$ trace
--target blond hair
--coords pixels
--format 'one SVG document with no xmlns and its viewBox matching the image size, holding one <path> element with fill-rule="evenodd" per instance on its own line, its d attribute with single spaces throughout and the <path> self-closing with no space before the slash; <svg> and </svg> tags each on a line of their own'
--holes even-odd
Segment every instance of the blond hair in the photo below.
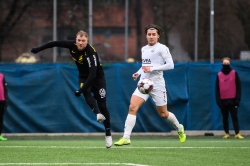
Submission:
<svg viewBox="0 0 250 166">
<path fill-rule="evenodd" d="M 222 62 L 225 60 L 229 60 L 227 61 L 231 62 L 231 59 L 228 57 L 224 57 L 223 59 L 222 57 Z"/>
<path fill-rule="evenodd" d="M 82 30 L 80 30 L 76 35 L 76 37 L 79 36 L 81 37 L 84 36 L 87 38 L 88 38 L 88 36 L 87 32 L 86 32 Z"/>
</svg>

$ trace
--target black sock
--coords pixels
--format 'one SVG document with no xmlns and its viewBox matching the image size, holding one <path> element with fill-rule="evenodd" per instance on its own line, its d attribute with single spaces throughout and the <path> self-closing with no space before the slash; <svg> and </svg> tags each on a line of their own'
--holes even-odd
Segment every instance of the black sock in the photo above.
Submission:
<svg viewBox="0 0 250 166">
<path fill-rule="evenodd" d="M 106 128 L 106 129 L 105 133 L 106 131 L 105 135 L 107 136 L 111 136 L 110 128 Z"/>
</svg>

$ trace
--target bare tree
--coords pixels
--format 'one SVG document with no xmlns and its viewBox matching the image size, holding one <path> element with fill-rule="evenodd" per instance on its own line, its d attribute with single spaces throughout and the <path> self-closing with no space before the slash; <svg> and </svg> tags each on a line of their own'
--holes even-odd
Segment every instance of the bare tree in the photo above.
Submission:
<svg viewBox="0 0 250 166">
<path fill-rule="evenodd" d="M 63 33 L 68 33 L 74 40 L 76 32 L 80 30 L 84 30 L 87 31 L 88 23 L 88 2 L 86 1 L 75 1 L 61 0 L 59 5 L 58 6 L 58 28 L 61 30 L 60 33 L 65 32 Z M 60 34 L 58 35 L 63 36 L 65 36 L 66 35 Z"/>
<path fill-rule="evenodd" d="M 155 21 L 155 23 L 159 25 L 164 29 L 164 33 L 160 40 L 162 42 L 169 46 L 171 50 L 171 47 L 173 46 L 169 45 L 169 35 L 171 31 L 174 31 L 178 29 L 178 25 L 182 22 L 186 22 L 186 21 L 188 18 L 188 9 L 190 8 L 190 4 L 188 4 L 188 1 L 178 0 L 170 0 L 166 1 L 164 0 L 160 0 L 158 1 L 154 1 Z"/>
<path fill-rule="evenodd" d="M 250 1 L 248 0 L 242 0 L 240 1 L 236 1 L 237 16 L 241 22 L 243 27 L 244 33 L 245 33 L 244 36 L 245 43 L 247 44 L 248 48 L 249 51 L 250 49 Z"/>
<path fill-rule="evenodd" d="M 47 0 L 39 1 L 31 0 L 9 0 L 0 2 L 0 60 L 11 61 L 21 54 L 30 50 L 30 48 L 52 40 L 53 16 L 53 0 Z M 159 40 L 168 46 L 170 50 L 177 47 L 169 45 L 169 34 L 174 33 L 179 35 L 182 49 L 193 59 L 194 50 L 195 4 L 194 0 L 159 0 L 155 1 L 149 0 L 137 0 L 135 1 L 130 1 L 130 28 L 137 33 L 132 36 L 135 42 L 136 48 L 131 49 L 131 55 L 138 60 L 140 59 L 140 48 L 146 42 L 142 26 L 147 26 L 144 24 L 154 23 L 159 25 L 164 29 L 164 33 Z M 214 51 L 215 59 L 219 59 L 224 56 L 228 56 L 234 59 L 238 59 L 241 50 L 250 50 L 250 0 L 216 0 L 214 3 L 215 12 L 214 19 Z M 122 55 L 122 39 L 120 34 L 124 22 L 123 17 L 123 11 L 125 8 L 124 1 L 111 1 L 95 0 L 93 6 L 95 17 L 95 28 L 96 39 L 98 46 L 98 50 L 107 56 L 104 57 L 118 60 L 118 55 Z M 57 14 L 58 40 L 74 39 L 76 31 L 82 29 L 87 30 L 88 22 L 88 1 L 76 0 L 60 0 L 57 7 Z M 199 9 L 198 60 L 209 60 L 210 52 L 210 0 L 199 0 Z M 113 33 L 111 37 L 115 37 L 119 44 L 111 44 L 113 49 L 105 47 L 106 37 L 106 33 L 109 29 L 116 30 L 120 35 Z M 52 49 L 43 52 L 38 55 L 44 61 L 52 61 Z M 58 49 L 59 55 L 63 61 L 65 53 L 62 50 Z M 108 38 L 110 43 L 114 42 L 114 38 Z M 112 52 L 116 49 L 116 53 Z"/>
<path fill-rule="evenodd" d="M 234 59 L 238 59 L 240 51 L 245 49 L 249 50 L 250 46 L 249 44 L 250 42 L 250 0 L 227 0 L 229 1 L 222 0 L 215 0 L 214 3 L 214 54 L 216 59 L 220 59 L 221 57 L 228 56 Z M 175 32 L 180 34 L 181 38 L 181 42 L 183 47 L 188 53 L 191 59 L 193 59 L 194 51 L 194 34 L 195 2 L 192 0 L 170 0 L 166 1 L 162 0 L 154 1 L 155 9 L 155 19 L 156 23 L 162 26 L 165 32 L 165 34 L 161 39 L 164 43 L 168 44 L 168 36 L 171 31 L 175 31 Z M 198 26 L 199 32 L 198 41 L 199 39 L 198 48 L 198 59 L 201 60 L 209 59 L 210 53 L 210 0 L 199 1 L 199 24 Z"/>
<path fill-rule="evenodd" d="M 136 60 L 140 60 L 141 58 L 141 49 L 140 51 L 141 45 L 141 38 L 142 34 L 141 29 L 141 17 L 142 19 L 141 11 L 142 13 L 141 8 L 141 0 L 136 0 L 134 6 L 135 19 L 136 23 L 136 31 L 137 35 L 136 44 Z"/>
<path fill-rule="evenodd" d="M 14 0 L 12 1 L 7 1 L 1 2 L 1 7 L 0 12 L 1 10 L 1 15 L 0 30 L 0 51 L 1 49 L 3 44 L 4 44 L 5 40 L 11 33 L 14 28 L 18 23 L 27 9 L 32 3 L 35 0 L 18 1 L 20 0 Z M 0 61 L 2 61 L 2 57 L 1 50 L 0 52 Z"/>
</svg>

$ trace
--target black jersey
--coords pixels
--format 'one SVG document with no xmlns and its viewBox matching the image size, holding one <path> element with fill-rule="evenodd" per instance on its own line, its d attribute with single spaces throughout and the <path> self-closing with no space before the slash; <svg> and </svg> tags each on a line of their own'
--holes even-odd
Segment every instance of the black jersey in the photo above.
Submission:
<svg viewBox="0 0 250 166">
<path fill-rule="evenodd" d="M 97 79 L 105 79 L 104 76 L 104 72 L 99 60 L 99 57 L 95 49 L 89 44 L 88 43 L 86 47 L 83 51 L 79 51 L 76 45 L 76 42 L 72 40 L 73 41 L 67 40 L 69 41 L 53 41 L 36 48 L 36 52 L 39 52 L 43 50 L 48 48 L 57 47 L 68 48 L 72 57 L 72 58 L 75 62 L 79 72 L 79 79 L 83 80 L 84 84 L 84 89 L 91 85 L 94 80 Z"/>
</svg>

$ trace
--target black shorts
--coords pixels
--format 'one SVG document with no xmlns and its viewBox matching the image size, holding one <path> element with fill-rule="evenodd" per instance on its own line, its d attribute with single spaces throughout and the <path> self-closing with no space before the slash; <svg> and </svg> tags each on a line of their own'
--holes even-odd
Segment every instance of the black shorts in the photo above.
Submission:
<svg viewBox="0 0 250 166">
<path fill-rule="evenodd" d="M 93 93 L 94 94 L 94 98 L 97 100 L 106 100 L 106 80 L 103 78 L 96 78 L 93 82 L 88 88 L 86 91 L 90 93 Z M 79 85 L 80 89 L 83 83 L 84 83 L 86 79 L 82 78 L 79 78 Z"/>
</svg>

